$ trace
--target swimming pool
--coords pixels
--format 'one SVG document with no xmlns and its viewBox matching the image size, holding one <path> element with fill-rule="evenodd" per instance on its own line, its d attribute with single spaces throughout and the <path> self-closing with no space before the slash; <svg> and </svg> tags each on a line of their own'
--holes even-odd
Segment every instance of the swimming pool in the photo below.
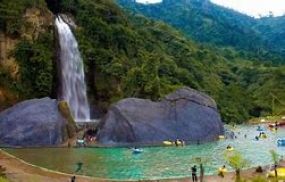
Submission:
<svg viewBox="0 0 285 182">
<path fill-rule="evenodd" d="M 83 165 L 81 174 L 101 178 L 123 180 L 169 179 L 170 178 L 182 178 L 190 176 L 190 169 L 195 163 L 195 158 L 200 157 L 205 161 L 204 166 L 206 175 L 215 174 L 220 166 L 226 164 L 228 169 L 231 169 L 226 163 L 222 155 L 227 145 L 230 145 L 242 153 L 243 157 L 249 160 L 249 167 L 271 164 L 272 160 L 269 150 L 274 150 L 280 155 L 285 155 L 285 147 L 277 147 L 276 142 L 276 138 L 285 138 L 285 128 L 280 128 L 276 134 L 266 130 L 267 138 L 255 142 L 254 137 L 260 133 L 256 130 L 257 126 L 239 126 L 234 131 L 237 137 L 236 139 L 230 139 L 222 140 L 205 144 L 195 145 L 190 145 L 182 147 L 168 146 L 170 147 L 149 147 L 143 148 L 143 153 L 133 154 L 132 149 L 126 148 L 41 148 L 35 149 L 31 148 L 25 149 L 2 149 L 9 153 L 26 161 L 35 165 L 62 172 L 70 173 L 74 173 L 76 167 L 76 163 L 80 161 Z"/>
</svg>

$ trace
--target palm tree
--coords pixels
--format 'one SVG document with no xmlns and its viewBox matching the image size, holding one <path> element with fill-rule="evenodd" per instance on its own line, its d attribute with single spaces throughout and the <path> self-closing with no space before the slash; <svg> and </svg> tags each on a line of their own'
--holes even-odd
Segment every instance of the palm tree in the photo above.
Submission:
<svg viewBox="0 0 285 182">
<path fill-rule="evenodd" d="M 236 177 L 236 178 L 235 182 L 239 182 L 241 181 L 241 177 L 240 173 L 241 169 L 247 166 L 249 162 L 245 159 L 242 157 L 241 153 L 235 150 L 231 151 L 225 151 L 224 155 L 225 159 L 230 166 L 234 169 L 235 169 Z"/>
<path fill-rule="evenodd" d="M 200 182 L 204 181 L 203 180 L 204 170 L 202 161 L 201 157 L 197 157 L 196 160 L 196 161 L 199 165 L 200 169 Z"/>
<path fill-rule="evenodd" d="M 275 152 L 277 151 L 271 150 L 270 151 L 272 158 L 272 159 L 274 163 L 274 167 L 275 175 L 276 178 L 278 174 L 277 173 L 277 169 L 278 157 L 279 157 L 277 153 Z"/>
<path fill-rule="evenodd" d="M 195 160 L 195 162 L 199 164 L 200 171 L 200 175 L 199 179 L 200 177 L 199 181 L 202 182 L 203 182 L 204 172 L 204 168 L 203 164 L 204 164 L 208 161 L 210 160 L 207 158 L 196 157 Z"/>
</svg>

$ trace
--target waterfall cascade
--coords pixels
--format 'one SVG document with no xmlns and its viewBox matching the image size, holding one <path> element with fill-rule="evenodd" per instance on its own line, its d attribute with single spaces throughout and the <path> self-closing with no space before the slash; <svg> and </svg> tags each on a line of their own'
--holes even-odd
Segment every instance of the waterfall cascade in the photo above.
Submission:
<svg viewBox="0 0 285 182">
<path fill-rule="evenodd" d="M 62 92 L 61 98 L 67 101 L 70 111 L 75 121 L 90 121 L 90 109 L 87 98 L 86 87 L 84 75 L 83 62 L 79 51 L 77 42 L 69 26 L 58 16 L 55 21 L 59 37 L 60 52 L 60 56 L 61 82 Z"/>
</svg>

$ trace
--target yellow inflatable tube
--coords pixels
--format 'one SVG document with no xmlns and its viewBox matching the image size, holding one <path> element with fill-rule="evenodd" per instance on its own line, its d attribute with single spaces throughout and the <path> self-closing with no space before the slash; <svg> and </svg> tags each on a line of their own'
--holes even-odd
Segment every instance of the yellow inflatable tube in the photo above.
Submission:
<svg viewBox="0 0 285 182">
<path fill-rule="evenodd" d="M 170 146 L 174 144 L 170 141 L 163 141 L 163 145 L 168 146 Z"/>
<path fill-rule="evenodd" d="M 266 134 L 263 134 L 258 138 L 265 139 L 267 138 L 267 135 Z"/>
<path fill-rule="evenodd" d="M 225 138 L 225 136 L 223 135 L 219 135 L 218 138 L 220 140 Z"/>
<path fill-rule="evenodd" d="M 175 146 L 177 143 L 178 146 L 182 145 L 182 142 L 180 141 L 176 141 L 174 142 L 173 143 Z M 174 143 L 176 142 L 176 144 Z"/>
<path fill-rule="evenodd" d="M 221 167 L 219 168 L 218 169 L 218 174 L 221 173 L 225 173 L 223 174 L 227 173 L 227 169 L 222 167 Z"/>
<path fill-rule="evenodd" d="M 285 179 L 285 168 L 283 167 L 281 168 L 277 168 L 277 177 L 282 177 L 282 179 Z M 268 176 L 271 177 L 275 177 L 275 170 L 272 170 L 268 172 Z"/>
<path fill-rule="evenodd" d="M 226 148 L 226 151 L 233 151 L 235 149 L 232 147 L 228 148 Z"/>
<path fill-rule="evenodd" d="M 182 144 L 182 142 L 180 141 L 170 142 L 172 141 L 163 141 L 163 145 L 165 146 L 169 146 L 176 145 L 181 146 Z"/>
</svg>

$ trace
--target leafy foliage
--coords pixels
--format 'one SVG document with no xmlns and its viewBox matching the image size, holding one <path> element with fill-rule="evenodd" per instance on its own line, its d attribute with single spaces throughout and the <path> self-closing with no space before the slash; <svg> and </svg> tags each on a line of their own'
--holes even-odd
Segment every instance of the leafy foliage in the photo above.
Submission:
<svg viewBox="0 0 285 182">
<path fill-rule="evenodd" d="M 267 178 L 260 176 L 256 176 L 252 178 L 251 181 L 252 182 L 268 182 Z"/>
<path fill-rule="evenodd" d="M 100 98 L 102 88 L 105 98 L 107 95 L 109 101 L 115 101 L 122 98 L 131 96 L 156 100 L 174 90 L 185 85 L 195 88 L 202 88 L 198 79 L 204 80 L 201 75 L 206 75 L 206 71 L 203 66 L 197 59 L 204 59 L 204 62 L 212 65 L 212 63 L 207 50 L 198 50 L 196 45 L 185 38 L 178 32 L 161 22 L 155 22 L 140 16 L 131 16 L 121 11 L 118 7 L 113 4 L 110 9 L 110 1 L 105 1 L 100 4 L 90 1 L 85 1 L 80 3 L 80 7 L 77 12 L 77 20 L 82 29 L 77 32 L 77 36 L 81 47 L 81 52 L 88 67 L 95 68 L 87 71 L 94 72 L 103 79 L 97 81 L 96 85 L 98 98 Z M 108 92 L 105 91 L 106 84 L 110 87 Z M 108 10 L 108 16 L 105 15 Z M 106 94 L 111 92 L 111 95 Z"/>
<path fill-rule="evenodd" d="M 30 40 L 23 40 L 18 43 L 13 53 L 13 55 L 18 62 L 20 69 L 19 71 L 20 75 L 20 79 L 18 82 L 17 87 L 22 95 L 28 96 L 29 98 L 42 97 L 50 95 L 51 91 L 52 81 L 52 59 L 53 55 L 50 49 L 47 45 L 51 45 L 53 42 L 53 38 L 51 34 L 41 34 L 39 38 L 34 42 Z"/>
<path fill-rule="evenodd" d="M 270 150 L 270 152 L 272 159 L 275 165 L 276 164 L 277 164 L 279 156 L 278 155 L 276 151 L 272 150 Z"/>
<path fill-rule="evenodd" d="M 165 1 L 161 4 L 147 6 L 130 4 L 135 10 L 146 11 L 154 17 L 159 13 L 165 15 L 165 21 L 176 22 L 178 27 L 182 27 L 194 33 L 186 37 L 179 31 L 161 21 L 156 21 L 135 13 L 129 10 L 124 11 L 113 0 L 61 0 L 58 8 L 61 12 L 73 16 L 78 27 L 74 32 L 77 39 L 84 62 L 90 103 L 106 108 L 114 102 L 126 97 L 136 97 L 157 100 L 178 88 L 188 86 L 208 94 L 216 101 L 224 123 L 242 123 L 253 117 L 277 114 L 284 111 L 285 89 L 281 86 L 284 82 L 284 68 L 280 66 L 272 66 L 282 64 L 283 58 L 270 53 L 264 48 L 259 46 L 263 41 L 262 35 L 256 34 L 249 26 L 256 25 L 255 20 L 228 9 L 222 9 L 205 1 L 198 2 L 186 6 L 180 1 Z M 33 40 L 22 38 L 17 45 L 12 54 L 16 59 L 19 65 L 19 80 L 12 80 L 11 88 L 24 99 L 36 97 L 50 96 L 52 91 L 53 79 L 56 75 L 52 70 L 53 50 L 53 35 L 47 32 L 40 34 L 38 38 Z M 0 16 L 0 28 L 10 35 L 19 34 L 21 29 L 14 28 L 24 23 L 23 14 L 26 8 L 34 6 L 37 1 L 21 1 L 17 8 L 5 0 L 2 6 L 9 7 L 10 12 L 0 9 L 0 14 L 12 15 L 8 17 Z M 0 69 L 0 85 L 7 86 L 7 73 Z M 195 40 L 211 44 L 199 44 L 192 41 Z M 39 0 L 42 4 L 43 9 L 46 5 Z M 19 24 L 12 25 L 18 20 Z M 202 29 L 195 29 L 198 25 Z M 263 28 L 264 34 L 267 28 Z"/>
<path fill-rule="evenodd" d="M 21 33 L 21 29 L 25 21 L 24 18 L 23 14 L 24 14 L 27 8 L 37 7 L 40 8 L 44 8 L 45 6 L 45 1 L 43 0 L 20 0 L 22 1 L 14 0 L 1 0 L 0 11 L 0 29 L 8 35 L 13 36 L 19 36 Z"/>
<path fill-rule="evenodd" d="M 212 45 L 200 45 L 197 57 L 191 55 L 194 60 L 190 62 L 183 58 L 180 63 L 184 63 L 176 68 L 180 70 L 180 66 L 187 69 L 189 75 L 183 70 L 184 80 L 182 83 L 207 93 L 213 97 L 217 102 L 222 117 L 225 122 L 230 122 L 241 123 L 252 117 L 281 114 L 284 109 L 283 101 L 285 98 L 282 93 L 285 90 L 282 88 L 281 73 L 279 78 L 273 75 L 277 74 L 277 70 L 283 70 L 282 67 L 276 68 L 271 64 L 280 65 L 284 64 L 284 59 L 280 51 L 283 44 L 279 40 L 269 41 L 275 36 L 280 35 L 273 32 L 283 32 L 282 25 L 284 17 L 277 18 L 269 17 L 265 17 L 261 19 L 255 19 L 229 9 L 214 4 L 209 1 L 184 1 L 164 0 L 162 3 L 145 5 L 128 0 L 117 0 L 118 3 L 123 6 L 130 12 L 135 14 L 140 13 L 157 20 L 162 20 L 181 30 L 186 35 L 199 42 L 205 42 Z M 202 75 L 202 72 L 194 75 L 192 70 L 188 68 L 194 61 L 197 70 L 206 70 L 207 76 Z M 215 46 L 231 46 L 235 48 L 225 47 L 221 48 Z M 280 42 L 277 47 L 273 42 Z M 173 48 L 176 51 L 181 50 L 177 47 Z M 192 82 L 187 82 L 190 77 Z M 278 86 L 277 82 L 281 82 Z"/>
<path fill-rule="evenodd" d="M 207 0 L 196 1 L 174 0 L 165 0 L 161 3 L 151 4 L 147 4 L 147 5 L 130 0 L 117 0 L 118 3 L 130 11 L 143 14 L 149 17 L 157 20 L 161 20 L 184 32 L 188 36 L 198 42 L 210 44 L 218 46 L 234 47 L 239 50 L 249 51 L 250 58 L 258 58 L 259 61 L 268 62 L 275 64 L 284 64 L 284 60 L 281 56 L 285 55 L 283 48 L 285 45 L 285 41 L 279 38 L 285 34 L 283 29 L 285 17 L 276 18 L 271 16 L 256 19 L 233 10 L 215 4 Z"/>
<path fill-rule="evenodd" d="M 243 157 L 241 153 L 235 150 L 231 151 L 225 151 L 223 154 L 224 157 L 228 164 L 234 169 L 235 169 L 236 174 L 236 178 L 235 181 L 237 182 L 241 182 L 240 170 L 245 167 L 247 167 L 249 162 L 245 159 Z"/>
<path fill-rule="evenodd" d="M 3 181 L 6 176 L 6 172 L 5 174 L 6 171 L 6 168 L 1 165 L 0 166 L 0 180 L 3 179 Z"/>
</svg>

